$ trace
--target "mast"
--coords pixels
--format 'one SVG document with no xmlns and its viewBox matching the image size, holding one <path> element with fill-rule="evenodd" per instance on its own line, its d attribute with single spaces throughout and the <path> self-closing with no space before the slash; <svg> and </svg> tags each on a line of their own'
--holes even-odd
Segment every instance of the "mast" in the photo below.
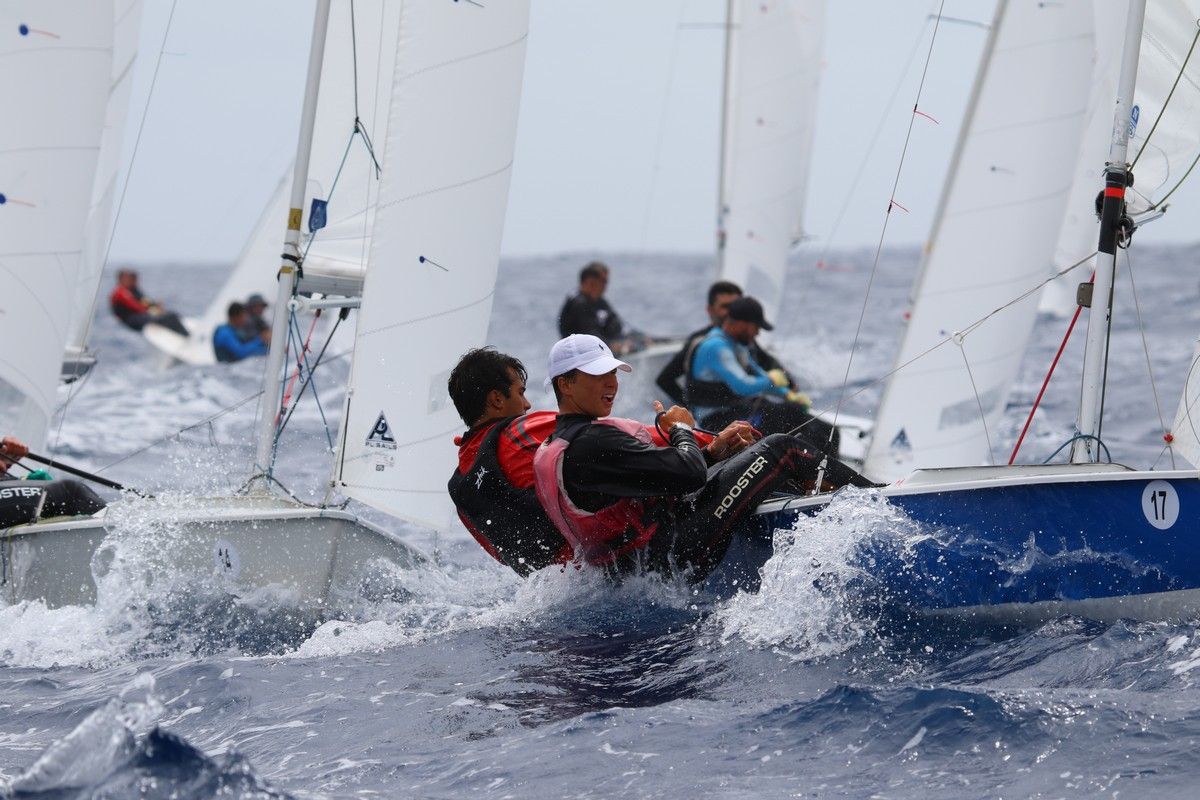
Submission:
<svg viewBox="0 0 1200 800">
<path fill-rule="evenodd" d="M 1108 160 L 1106 166 L 1098 248 L 1085 355 L 1077 429 L 1080 436 L 1072 446 L 1072 463 L 1098 462 L 1100 454 L 1099 439 L 1101 433 L 1104 385 L 1107 361 L 1118 243 L 1122 219 L 1125 213 L 1125 191 L 1132 178 L 1127 161 L 1128 139 L 1147 0 L 1130 0 Z"/>
<path fill-rule="evenodd" d="M 725 31 L 724 59 L 719 152 L 719 168 L 718 181 L 716 247 L 718 276 L 723 272 L 726 241 L 726 192 L 728 188 L 726 173 L 728 168 L 727 149 L 731 138 L 730 103 L 734 15 L 734 5 L 737 0 L 727 0 Z"/>
<path fill-rule="evenodd" d="M 260 399 L 258 414 L 260 427 L 255 460 L 256 468 L 269 477 L 273 467 L 273 460 L 289 321 L 288 304 L 292 298 L 300 256 L 300 232 L 317 107 L 317 103 L 331 0 L 317 0 L 303 107 L 287 224 L 280 267 L 269 353 L 266 360 L 263 394 Z"/>
</svg>

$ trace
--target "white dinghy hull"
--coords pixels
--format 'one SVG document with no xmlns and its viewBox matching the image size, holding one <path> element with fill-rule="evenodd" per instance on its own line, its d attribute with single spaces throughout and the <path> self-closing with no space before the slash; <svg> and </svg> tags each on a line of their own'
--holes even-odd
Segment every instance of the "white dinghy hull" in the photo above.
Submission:
<svg viewBox="0 0 1200 800">
<path fill-rule="evenodd" d="M 332 597 L 367 589 L 373 575 L 391 565 L 402 568 L 426 561 L 424 556 L 395 535 L 348 512 L 308 507 L 272 497 L 200 499 L 185 509 L 164 509 L 155 500 L 137 504 L 133 519 L 115 519 L 111 509 L 93 517 L 49 521 L 13 527 L 0 533 L 0 596 L 5 602 L 42 601 L 49 607 L 94 604 L 98 585 L 112 572 L 126 547 L 136 550 L 140 575 L 152 580 L 160 573 L 175 583 L 207 582 L 237 595 L 269 590 L 300 599 L 304 606 L 326 605 Z"/>
</svg>

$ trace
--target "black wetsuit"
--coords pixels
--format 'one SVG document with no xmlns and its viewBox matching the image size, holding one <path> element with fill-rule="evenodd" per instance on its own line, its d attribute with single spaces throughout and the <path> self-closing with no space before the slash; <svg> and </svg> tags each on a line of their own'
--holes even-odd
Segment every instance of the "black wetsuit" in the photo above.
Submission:
<svg viewBox="0 0 1200 800">
<path fill-rule="evenodd" d="M 660 525 L 646 549 L 616 565 L 616 572 L 627 572 L 640 564 L 660 572 L 684 571 L 691 582 L 701 581 L 718 565 L 726 553 L 736 527 L 771 492 L 788 488 L 799 491 L 798 482 L 815 480 L 823 454 L 796 436 L 771 435 L 725 460 L 710 466 L 689 432 L 672 430 L 672 448 L 649 445 L 609 425 L 590 425 L 575 433 L 562 461 L 562 482 L 572 503 L 584 511 L 594 512 L 623 498 L 651 499 L 646 504 L 647 522 Z M 824 478 L 833 485 L 874 486 L 850 468 L 831 458 Z M 555 436 L 592 420 L 584 415 L 559 415 Z M 684 438 L 692 441 L 692 448 L 680 440 Z"/>
<path fill-rule="evenodd" d="M 566 299 L 559 313 L 559 328 L 560 336 L 564 337 L 574 334 L 587 334 L 596 336 L 611 346 L 624 336 L 624 326 L 622 320 L 603 297 L 593 300 L 580 293 Z"/>
<path fill-rule="evenodd" d="M 73 480 L 40 481 L 36 480 L 20 480 L 10 477 L 0 477 L 0 528 L 31 522 L 38 518 L 65 516 L 90 515 L 104 508 L 106 504 L 96 493 L 83 483 Z"/>
</svg>

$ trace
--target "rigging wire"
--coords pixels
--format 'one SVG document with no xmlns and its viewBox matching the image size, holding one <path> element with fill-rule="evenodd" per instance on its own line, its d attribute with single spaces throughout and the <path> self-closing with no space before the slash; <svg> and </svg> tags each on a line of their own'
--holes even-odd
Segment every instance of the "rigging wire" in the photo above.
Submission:
<svg viewBox="0 0 1200 800">
<path fill-rule="evenodd" d="M 954 340 L 960 351 L 978 408 L 988 450 L 989 458 L 995 467 L 995 459 L 982 400 L 978 391 L 971 367 L 965 351 L 965 336 L 954 336 Z"/>
<path fill-rule="evenodd" d="M 100 270 L 108 263 L 113 241 L 121 216 L 128 189 L 136 161 L 163 59 L 166 52 L 165 46 L 170 34 L 178 0 L 173 0 L 161 41 L 145 104 L 143 108 L 129 163 L 113 219 Z M 70 407 L 80 385 L 78 381 L 70 386 L 60 414 L 53 447 L 51 453 L 57 450 L 61 439 L 62 429 Z M 85 320 L 82 339 L 85 343 L 89 336 L 101 290 L 98 280 L 91 306 L 91 312 L 85 316 Z"/>
<path fill-rule="evenodd" d="M 680 40 L 680 32 L 685 29 L 683 19 L 688 10 L 690 3 L 685 3 L 681 6 L 675 29 L 668 64 L 666 84 L 658 122 L 653 165 L 651 171 L 651 181 L 648 193 L 641 234 L 641 250 L 646 250 L 648 235 L 661 165 L 662 148 L 665 136 L 666 118 L 672 100 L 674 79 Z M 726 22 L 721 28 L 724 29 L 730 23 Z"/>
<path fill-rule="evenodd" d="M 850 206 L 857 192 L 857 188 L 866 171 L 867 166 L 879 142 L 892 108 L 908 76 L 909 71 L 918 53 L 930 20 L 936 19 L 935 14 L 931 13 L 926 18 L 926 23 L 915 40 L 907 58 L 898 73 L 898 78 L 875 128 L 866 151 L 861 159 L 828 235 L 825 241 L 825 245 L 817 259 L 818 268 L 826 263 L 842 224 Z M 942 21 L 951 21 L 971 25 L 970 21 L 944 17 Z"/>
<path fill-rule="evenodd" d="M 895 202 L 895 198 L 916 119 L 922 92 L 924 88 L 934 47 L 936 43 L 945 0 L 940 1 L 930 42 L 913 106 L 890 195 L 888 204 L 873 261 L 854 337 L 847 360 L 847 365 L 840 390 L 829 435 L 830 443 L 836 430 L 837 420 L 846 398 L 846 391 L 853 362 L 860 338 L 872 287 L 876 277 L 889 221 Z"/>
<path fill-rule="evenodd" d="M 1042 280 L 1021 294 L 984 315 L 968 325 L 963 330 L 945 337 L 901 364 L 873 379 L 863 382 L 859 388 L 844 398 L 847 402 L 888 380 L 890 377 L 914 364 L 959 337 L 964 338 L 993 317 L 1011 307 L 1020 303 L 1039 292 L 1047 285 L 1055 281 L 1088 262 L 1096 255 L 1095 251 L 1084 258 Z M 806 427 L 812 419 L 793 428 L 789 433 L 794 434 Z"/>
<path fill-rule="evenodd" d="M 1133 267 L 1128 247 L 1124 251 L 1137 322 L 1145 356 L 1151 391 L 1159 421 L 1160 427 L 1164 434 L 1164 440 L 1170 433 L 1164 418 L 1152 366 L 1150 353 L 1141 312 L 1139 299 L 1133 274 Z M 1167 439 L 1172 469 L 1175 469 L 1174 450 L 1170 446 Z"/>
</svg>

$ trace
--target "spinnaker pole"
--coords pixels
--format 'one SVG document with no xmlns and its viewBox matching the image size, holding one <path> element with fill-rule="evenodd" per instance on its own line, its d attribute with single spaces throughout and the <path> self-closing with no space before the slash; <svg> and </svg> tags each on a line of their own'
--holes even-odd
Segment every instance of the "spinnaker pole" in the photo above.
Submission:
<svg viewBox="0 0 1200 800">
<path fill-rule="evenodd" d="M 317 0 L 302 113 L 287 224 L 279 272 L 270 347 L 266 362 L 263 393 L 260 399 L 258 414 L 260 427 L 255 460 L 256 471 L 269 478 L 272 470 L 281 399 L 282 377 L 288 342 L 289 304 L 293 294 L 300 257 L 301 226 L 317 107 L 318 96 L 331 0 Z"/>
<path fill-rule="evenodd" d="M 1118 245 L 1125 208 L 1125 192 L 1132 179 L 1127 159 L 1131 119 L 1147 0 L 1130 0 L 1129 4 L 1109 154 L 1106 166 L 1094 284 L 1092 291 L 1077 429 L 1079 437 L 1072 446 L 1071 459 L 1072 463 L 1091 463 L 1099 460 L 1103 399 Z"/>
</svg>

